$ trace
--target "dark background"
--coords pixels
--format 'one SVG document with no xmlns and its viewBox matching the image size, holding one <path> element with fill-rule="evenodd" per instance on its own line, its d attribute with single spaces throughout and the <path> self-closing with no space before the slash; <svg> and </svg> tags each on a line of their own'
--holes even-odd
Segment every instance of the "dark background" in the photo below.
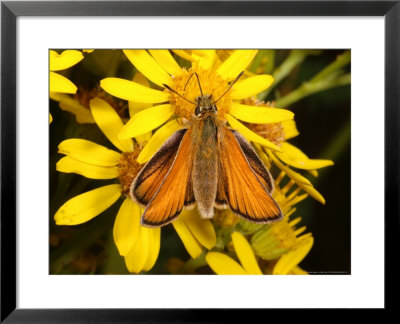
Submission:
<svg viewBox="0 0 400 324">
<path fill-rule="evenodd" d="M 290 108 L 295 114 L 295 119 L 300 135 L 289 141 L 298 147 L 311 158 L 332 159 L 336 165 L 318 170 L 319 176 L 311 180 L 314 186 L 325 198 L 327 204 L 323 205 L 311 198 L 307 198 L 298 205 L 297 216 L 301 216 L 303 220 L 301 224 L 307 225 L 307 229 L 312 232 L 315 240 L 314 245 L 309 254 L 300 265 L 309 272 L 323 273 L 327 272 L 350 273 L 351 269 L 350 260 L 351 252 L 350 248 L 351 242 L 350 232 L 351 218 L 350 212 L 351 200 L 351 171 L 350 167 L 351 155 L 350 139 L 351 125 L 351 85 L 328 90 L 314 94 L 295 103 Z M 307 80 L 336 58 L 343 51 L 325 50 L 322 55 L 307 57 L 293 76 L 298 84 L 301 84 L 301 80 Z M 348 65 L 347 70 L 351 70 Z"/>
</svg>

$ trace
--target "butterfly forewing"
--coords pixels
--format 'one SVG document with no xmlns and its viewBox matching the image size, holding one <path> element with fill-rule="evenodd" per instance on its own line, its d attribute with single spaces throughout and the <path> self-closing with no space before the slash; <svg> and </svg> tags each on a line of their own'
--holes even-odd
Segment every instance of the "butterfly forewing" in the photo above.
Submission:
<svg viewBox="0 0 400 324">
<path fill-rule="evenodd" d="M 151 165 L 148 170 L 149 174 L 153 175 L 152 170 L 160 168 L 164 170 L 158 172 L 165 175 L 162 179 L 158 179 L 154 176 L 151 178 L 156 181 L 156 184 L 152 184 L 147 180 L 147 186 L 139 183 L 133 186 L 132 193 L 136 198 L 137 192 L 154 192 L 154 186 L 158 186 L 147 206 L 142 216 L 142 224 L 151 227 L 164 225 L 170 222 L 178 216 L 182 210 L 184 206 L 188 206 L 194 203 L 193 191 L 191 187 L 192 163 L 193 159 L 192 155 L 191 134 L 191 130 L 179 131 L 171 136 L 170 147 L 165 147 L 165 149 L 170 149 L 176 152 L 173 161 L 163 162 L 157 162 L 157 153 L 163 155 L 162 147 L 148 163 Z M 138 174 L 138 181 L 142 178 Z M 149 180 L 149 177 L 143 177 L 144 179 Z M 178 139 L 182 135 L 181 140 Z M 148 194 L 145 198 L 149 198 Z"/>
<path fill-rule="evenodd" d="M 218 188 L 216 202 L 217 206 L 229 205 L 232 210 L 247 220 L 258 223 L 266 223 L 278 220 L 282 218 L 282 213 L 278 205 L 271 196 L 266 187 L 272 187 L 272 182 L 268 172 L 268 177 L 264 173 L 268 170 L 256 169 L 261 165 L 265 168 L 259 160 L 256 154 L 249 154 L 249 161 L 245 156 L 244 152 L 248 153 L 248 142 L 243 138 L 237 139 L 234 133 L 225 127 L 219 127 L 220 136 L 218 144 L 219 148 Z M 253 164 L 257 171 L 254 171 L 251 166 Z M 238 144 L 240 140 L 242 145 Z M 244 151 L 241 146 L 245 147 Z"/>
<path fill-rule="evenodd" d="M 238 132 L 234 130 L 231 130 L 239 144 L 250 166 L 260 181 L 265 187 L 269 193 L 272 193 L 274 188 L 273 180 L 271 175 L 252 147 L 242 135 Z"/>
<path fill-rule="evenodd" d="M 182 129 L 171 135 L 168 139 L 137 175 L 131 186 L 131 198 L 143 206 L 147 205 L 154 196 L 171 167 L 177 154 L 180 144 L 187 129 Z"/>
</svg>

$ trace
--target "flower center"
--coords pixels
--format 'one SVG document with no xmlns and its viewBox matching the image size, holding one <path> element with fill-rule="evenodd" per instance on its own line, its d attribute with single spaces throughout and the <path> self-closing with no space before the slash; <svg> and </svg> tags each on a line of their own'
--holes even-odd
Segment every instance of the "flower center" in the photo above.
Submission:
<svg viewBox="0 0 400 324">
<path fill-rule="evenodd" d="M 115 97 L 113 97 L 98 86 L 90 88 L 80 87 L 75 95 L 75 99 L 83 106 L 90 110 L 90 101 L 96 97 L 100 98 L 104 100 L 113 107 L 120 117 L 124 117 L 124 112 L 128 107 L 126 102 Z"/>
<path fill-rule="evenodd" d="M 277 145 L 279 145 L 285 141 L 285 134 L 283 125 L 281 123 L 261 124 L 248 123 L 244 123 L 246 127 L 247 127 L 262 137 Z M 241 100 L 243 104 L 262 107 L 273 107 L 272 103 L 260 101 L 254 98 L 248 98 L 250 99 Z"/>
<path fill-rule="evenodd" d="M 128 198 L 131 184 L 133 180 L 144 165 L 137 162 L 137 158 L 141 150 L 141 146 L 139 144 L 135 144 L 133 152 L 122 152 L 118 167 L 119 174 L 118 178 L 121 184 L 122 190 L 121 189 L 122 194 Z"/>
<path fill-rule="evenodd" d="M 188 70 L 183 70 L 181 74 L 174 78 L 174 82 L 171 88 L 190 101 L 196 102 L 197 97 L 201 96 L 200 85 L 204 96 L 212 95 L 212 102 L 218 100 L 225 92 L 228 88 L 228 81 L 224 79 L 213 70 L 205 70 L 194 65 L 193 67 Z M 195 115 L 195 105 L 188 102 L 175 93 L 170 92 L 170 102 L 174 107 L 174 111 L 176 116 L 192 120 Z M 230 96 L 230 92 L 228 92 L 216 103 L 218 118 L 224 119 L 225 114 L 229 111 L 232 101 Z M 196 77 L 193 73 L 197 73 L 199 79 L 199 83 Z"/>
</svg>

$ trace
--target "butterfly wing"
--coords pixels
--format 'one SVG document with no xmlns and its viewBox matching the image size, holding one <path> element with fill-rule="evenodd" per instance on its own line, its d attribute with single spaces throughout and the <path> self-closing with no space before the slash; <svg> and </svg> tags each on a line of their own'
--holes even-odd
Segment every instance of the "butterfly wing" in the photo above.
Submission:
<svg viewBox="0 0 400 324">
<path fill-rule="evenodd" d="M 225 127 L 220 127 L 219 154 L 219 173 L 216 203 L 216 207 L 227 205 L 236 213 L 247 220 L 257 223 L 266 223 L 279 220 L 283 217 L 279 207 L 268 191 L 268 185 L 273 180 L 266 180 L 264 172 L 262 169 L 254 171 L 251 166 L 253 164 L 258 167 L 261 161 L 255 159 L 256 153 L 253 151 L 249 153 L 247 141 L 242 137 L 238 140 L 234 133 Z M 249 159 L 246 158 L 246 153 L 250 155 Z M 246 149 L 241 149 L 243 145 Z"/>
<path fill-rule="evenodd" d="M 238 132 L 234 130 L 230 130 L 234 135 L 240 146 L 250 166 L 260 181 L 268 191 L 270 193 L 272 193 L 274 189 L 274 185 L 272 177 L 270 173 L 262 162 L 253 148 L 245 138 Z"/>
<path fill-rule="evenodd" d="M 185 130 L 173 137 L 169 143 L 165 143 L 163 146 L 149 162 L 150 164 L 146 171 L 142 171 L 147 175 L 138 174 L 138 182 L 143 178 L 147 186 L 137 182 L 132 189 L 133 195 L 137 198 L 138 193 L 145 193 L 146 200 L 150 198 L 141 219 L 142 225 L 150 227 L 155 227 L 164 225 L 170 222 L 178 216 L 182 210 L 184 206 L 190 206 L 195 202 L 194 198 L 191 179 L 192 171 L 192 159 L 191 130 Z M 175 150 L 175 154 L 169 154 L 169 150 Z M 159 179 L 156 173 L 160 176 L 164 175 L 162 179 Z M 151 181 L 157 182 L 153 185 Z"/>
<path fill-rule="evenodd" d="M 130 190 L 130 195 L 132 199 L 142 205 L 146 206 L 154 196 L 171 167 L 178 151 L 180 144 L 187 129 L 182 129 L 172 134 L 162 146 L 140 171 L 132 183 Z"/>
</svg>

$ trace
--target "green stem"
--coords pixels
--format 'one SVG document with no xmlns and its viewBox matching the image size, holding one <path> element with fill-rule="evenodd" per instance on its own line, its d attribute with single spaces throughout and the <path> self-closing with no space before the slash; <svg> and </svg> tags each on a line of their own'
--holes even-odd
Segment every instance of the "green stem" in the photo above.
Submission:
<svg viewBox="0 0 400 324">
<path fill-rule="evenodd" d="M 195 259 L 189 259 L 182 267 L 178 272 L 178 274 L 188 274 L 192 273 L 197 269 L 203 266 L 206 266 L 207 264 L 205 257 L 206 253 L 204 251 L 200 256 Z"/>
<path fill-rule="evenodd" d="M 267 61 L 265 67 L 265 73 L 270 74 L 272 73 L 275 65 L 275 57 L 276 51 L 274 50 L 265 50 L 265 56 L 267 57 Z"/>
<path fill-rule="evenodd" d="M 259 51 L 252 63 L 250 69 L 251 72 L 256 73 L 262 73 L 271 74 L 273 70 L 274 66 L 275 56 L 275 50 L 259 50 Z"/>
<path fill-rule="evenodd" d="M 307 50 L 292 50 L 289 55 L 283 63 L 273 71 L 274 82 L 270 87 L 259 95 L 259 97 L 265 99 L 278 83 L 284 78 L 298 65 L 303 62 L 306 57 L 311 54 L 316 55 L 320 54 L 323 51 Z"/>
<path fill-rule="evenodd" d="M 298 88 L 287 95 L 281 98 L 276 101 L 275 106 L 281 108 L 287 107 L 296 102 L 314 93 L 330 89 L 336 87 L 342 86 L 350 84 L 351 80 L 351 76 L 350 73 L 336 78 L 329 77 L 329 76 L 324 79 L 320 80 L 316 82 L 305 82 Z M 332 73 L 336 75 L 335 71 Z"/>
<path fill-rule="evenodd" d="M 302 99 L 307 96 L 317 92 L 329 89 L 335 87 L 349 84 L 351 80 L 350 74 L 342 75 L 342 71 L 340 69 L 350 63 L 351 57 L 350 51 L 344 51 L 341 55 L 337 56 L 336 60 L 327 66 L 312 78 L 308 81 L 303 83 L 300 87 L 283 97 L 277 100 L 275 104 L 278 107 L 286 107 Z"/>
<path fill-rule="evenodd" d="M 336 71 L 340 69 L 344 66 L 350 63 L 351 57 L 350 51 L 346 51 L 339 55 L 338 55 L 335 61 L 327 66 L 311 79 L 309 82 L 315 82 L 320 81 L 330 75 L 335 71 Z"/>
</svg>

